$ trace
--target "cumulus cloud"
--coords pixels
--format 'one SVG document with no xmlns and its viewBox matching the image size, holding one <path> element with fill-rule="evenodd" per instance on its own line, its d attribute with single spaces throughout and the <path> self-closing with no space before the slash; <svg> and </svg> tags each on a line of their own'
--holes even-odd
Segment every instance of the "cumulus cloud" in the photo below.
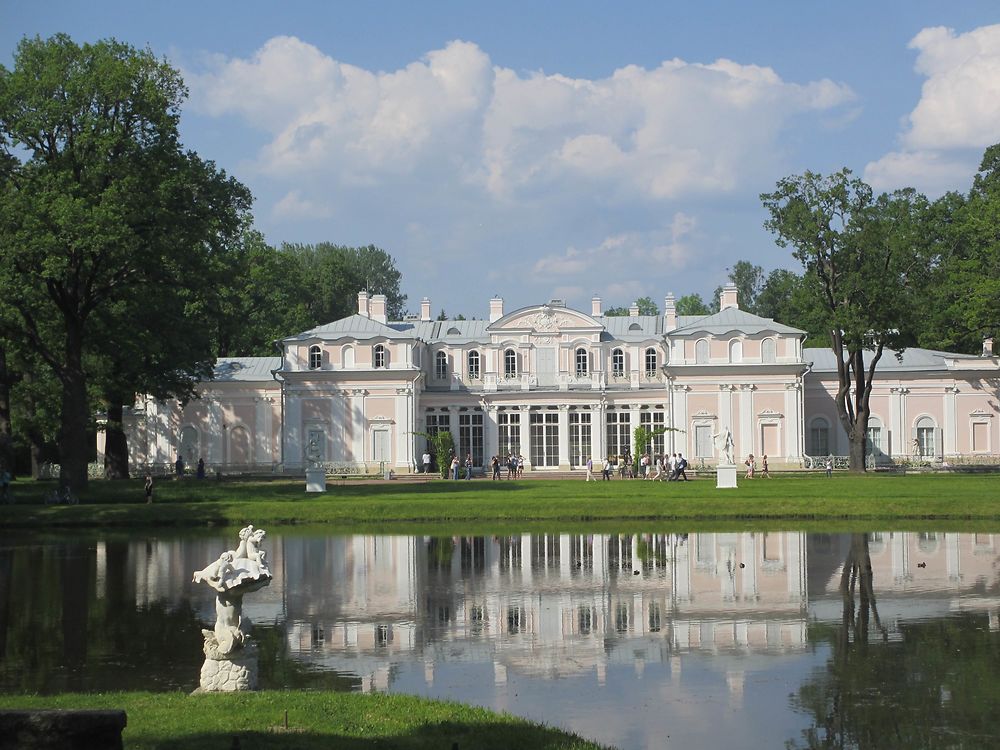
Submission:
<svg viewBox="0 0 1000 750">
<path fill-rule="evenodd" d="M 187 72 L 194 107 L 210 115 L 238 114 L 271 136 L 256 166 L 269 175 L 286 177 L 321 172 L 346 186 L 422 173 L 460 185 L 477 185 L 496 198 L 524 197 L 538 191 L 584 183 L 607 196 L 659 200 L 691 192 L 732 190 L 747 171 L 767 160 L 787 120 L 798 112 L 830 110 L 854 98 L 849 87 L 826 80 L 800 84 L 784 82 L 773 69 L 723 60 L 704 65 L 673 59 L 651 70 L 629 65 L 598 81 L 551 74 L 523 74 L 493 64 L 477 45 L 457 40 L 394 72 L 373 72 L 343 63 L 295 37 L 273 37 L 249 59 L 212 57 L 202 70 Z"/>
<path fill-rule="evenodd" d="M 868 164 L 865 170 L 865 179 L 879 189 L 911 186 L 935 194 L 969 183 L 984 148 L 1000 141 L 1000 25 L 991 25 L 960 34 L 949 28 L 937 27 L 924 29 L 911 40 L 909 47 L 918 51 L 915 70 L 925 77 L 920 99 L 908 117 L 899 138 L 902 148 Z"/>
</svg>

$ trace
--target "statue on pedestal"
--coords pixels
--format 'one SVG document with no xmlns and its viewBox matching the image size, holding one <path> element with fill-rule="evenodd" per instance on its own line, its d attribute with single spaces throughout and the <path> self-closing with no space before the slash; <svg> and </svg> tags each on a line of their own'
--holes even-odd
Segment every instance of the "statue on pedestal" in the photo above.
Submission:
<svg viewBox="0 0 1000 750">
<path fill-rule="evenodd" d="M 734 454 L 734 438 L 728 425 L 725 430 L 711 436 L 715 442 L 716 450 L 720 458 L 720 464 L 727 465 L 735 465 Z"/>
<path fill-rule="evenodd" d="M 242 596 L 269 585 L 272 577 L 266 562 L 266 552 L 259 547 L 267 533 L 250 525 L 239 531 L 240 542 L 236 549 L 223 552 L 218 559 L 193 574 L 193 582 L 207 584 L 216 591 L 216 622 L 212 630 L 203 630 L 205 662 L 202 668 L 199 691 L 212 692 L 225 692 L 256 689 L 257 677 L 257 662 L 256 647 L 249 638 L 250 622 L 242 616 Z"/>
</svg>

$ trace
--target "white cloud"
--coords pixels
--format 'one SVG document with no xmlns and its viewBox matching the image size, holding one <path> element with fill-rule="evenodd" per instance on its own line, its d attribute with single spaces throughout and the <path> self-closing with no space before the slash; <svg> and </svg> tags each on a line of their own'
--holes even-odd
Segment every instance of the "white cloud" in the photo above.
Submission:
<svg viewBox="0 0 1000 750">
<path fill-rule="evenodd" d="M 970 147 L 984 148 L 1000 140 L 1000 24 L 978 28 L 965 34 L 956 34 L 954 30 L 941 27 L 923 29 L 908 45 L 919 52 L 915 70 L 927 77 L 922 89 L 921 99 L 909 117 L 910 129 L 904 136 L 905 145 L 914 149 L 936 149 Z"/>
<path fill-rule="evenodd" d="M 332 213 L 329 205 L 317 202 L 303 197 L 299 190 L 291 190 L 278 200 L 273 209 L 273 213 L 276 217 L 284 219 L 321 219 L 330 217 Z"/>
<path fill-rule="evenodd" d="M 945 27 L 925 28 L 911 40 L 909 47 L 918 51 L 915 70 L 926 77 L 920 99 L 908 117 L 900 138 L 902 148 L 866 165 L 864 176 L 876 189 L 885 190 L 908 186 L 933 194 L 966 187 L 970 183 L 983 149 L 1000 141 L 1000 25 L 991 25 L 962 34 Z"/>
<path fill-rule="evenodd" d="M 274 37 L 250 59 L 211 57 L 202 71 L 187 72 L 194 107 L 210 115 L 238 114 L 271 136 L 256 166 L 278 179 L 317 174 L 342 186 L 380 184 L 388 179 L 413 180 L 417 174 L 454 185 L 478 185 L 494 198 L 523 199 L 540 190 L 588 188 L 607 198 L 661 200 L 693 192 L 732 190 L 776 154 L 778 137 L 789 118 L 804 111 L 827 111 L 853 99 L 850 88 L 825 79 L 800 85 L 784 82 L 773 69 L 721 60 L 707 65 L 673 59 L 651 70 L 629 65 L 600 80 L 574 79 L 555 74 L 522 74 L 494 65 L 474 43 L 455 41 L 394 72 L 372 72 L 338 61 L 295 37 Z"/>
</svg>

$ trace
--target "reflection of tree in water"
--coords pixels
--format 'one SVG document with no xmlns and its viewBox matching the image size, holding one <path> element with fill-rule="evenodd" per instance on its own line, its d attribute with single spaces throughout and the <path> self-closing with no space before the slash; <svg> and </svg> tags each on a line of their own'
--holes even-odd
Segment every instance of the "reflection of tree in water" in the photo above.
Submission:
<svg viewBox="0 0 1000 750">
<path fill-rule="evenodd" d="M 787 741 L 786 748 L 877 748 L 982 747 L 999 745 L 1000 731 L 993 721 L 1000 707 L 996 676 L 1000 670 L 1000 635 L 990 631 L 986 614 L 963 614 L 943 619 L 900 624 L 891 642 L 879 618 L 874 595 L 867 534 L 852 534 L 842 576 L 843 614 L 840 626 L 821 624 L 810 626 L 810 641 L 828 645 L 831 651 L 825 670 L 816 672 L 791 698 L 792 707 L 811 715 L 813 724 L 800 739 Z"/>
</svg>

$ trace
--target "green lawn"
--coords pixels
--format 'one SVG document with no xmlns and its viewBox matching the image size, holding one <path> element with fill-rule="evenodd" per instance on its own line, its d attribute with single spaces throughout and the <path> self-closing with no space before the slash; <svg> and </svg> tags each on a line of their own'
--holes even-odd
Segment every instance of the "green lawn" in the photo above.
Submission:
<svg viewBox="0 0 1000 750">
<path fill-rule="evenodd" d="M 588 483 L 580 479 L 500 481 L 392 481 L 331 483 L 326 494 L 306 494 L 303 480 L 165 480 L 157 483 L 154 505 L 145 505 L 140 480 L 118 482 L 94 481 L 77 506 L 43 504 L 41 498 L 53 485 L 20 481 L 14 485 L 16 504 L 0 507 L 0 526 L 8 528 L 65 526 L 130 527 L 157 525 L 200 526 L 319 524 L 362 530 L 406 527 L 415 523 L 498 529 L 508 524 L 538 523 L 552 525 L 657 522 L 769 523 L 773 522 L 848 521 L 923 520 L 982 523 L 1000 521 L 1000 475 L 927 474 L 854 476 L 845 473 L 833 476 L 790 475 L 744 482 L 736 490 L 717 490 L 712 479 L 675 483 L 657 483 L 634 480 Z"/>
<path fill-rule="evenodd" d="M 0 707 L 10 709 L 69 708 L 78 709 L 121 709 L 127 712 L 127 726 L 123 734 L 127 749 L 226 750 L 237 746 L 244 750 L 412 748 L 497 748 L 573 748 L 598 750 L 599 746 L 572 734 L 481 708 L 402 695 L 288 691 L 265 691 L 256 693 L 189 695 L 176 693 L 63 694 L 52 696 L 0 696 Z M 287 711 L 288 729 L 283 728 Z"/>
</svg>

